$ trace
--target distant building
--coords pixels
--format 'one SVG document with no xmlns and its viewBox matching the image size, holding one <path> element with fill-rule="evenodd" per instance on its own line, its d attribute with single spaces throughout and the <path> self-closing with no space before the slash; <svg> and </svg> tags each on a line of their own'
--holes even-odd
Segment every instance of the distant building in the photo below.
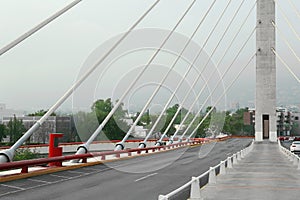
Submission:
<svg viewBox="0 0 300 200">
<path fill-rule="evenodd" d="M 72 116 L 56 116 L 56 133 L 63 133 L 63 138 L 60 139 L 61 142 L 72 142 L 77 141 L 77 135 L 75 126 L 74 121 Z"/>
<path fill-rule="evenodd" d="M 15 110 L 6 108 L 6 105 L 4 103 L 0 103 L 0 123 L 2 123 L 3 118 L 8 117 L 13 117 L 14 115 L 18 117 L 23 117 L 24 115 L 24 111 Z"/>
<path fill-rule="evenodd" d="M 176 131 L 181 131 L 185 130 L 186 126 L 186 125 L 183 124 L 181 127 L 180 124 L 174 124 L 174 129 L 175 127 Z"/>
<path fill-rule="evenodd" d="M 75 134 L 73 134 L 72 123 L 72 117 L 68 116 L 64 117 L 54 116 L 50 116 L 37 131 L 34 132 L 29 139 L 30 144 L 31 143 L 48 143 L 49 141 L 49 134 L 52 133 L 63 133 L 64 135 L 62 139 L 59 141 L 64 142 L 75 141 Z M 24 125 L 27 130 L 33 126 L 41 117 L 39 116 L 26 116 L 24 117 L 17 117 L 18 120 L 22 120 Z M 2 123 L 6 125 L 7 125 L 12 118 L 13 117 L 3 117 Z"/>
<path fill-rule="evenodd" d="M 250 109 L 249 107 L 248 112 L 245 112 L 243 117 L 244 121 L 244 124 L 247 125 L 254 125 L 255 123 L 255 109 Z"/>
<path fill-rule="evenodd" d="M 281 107 L 277 107 L 276 110 L 276 114 L 277 118 L 276 122 L 277 130 L 277 136 L 281 136 L 300 135 L 300 129 L 298 124 L 297 126 L 293 123 L 300 123 L 300 114 L 291 112 L 289 109 Z M 249 109 L 248 112 L 244 112 L 244 124 L 247 125 L 255 125 L 255 109 Z"/>
<path fill-rule="evenodd" d="M 293 117 L 292 119 L 293 121 L 292 132 L 291 131 L 292 135 L 299 136 L 300 134 L 300 113 L 298 112 L 294 113 L 293 112 Z"/>
<path fill-rule="evenodd" d="M 133 131 L 132 131 L 131 135 L 136 138 L 145 138 L 147 133 L 147 130 L 149 129 L 146 129 L 142 126 L 135 126 Z M 126 119 L 122 119 L 128 126 L 132 126 L 134 122 L 132 118 L 124 118 Z"/>
<path fill-rule="evenodd" d="M 138 138 L 145 138 L 147 133 L 147 130 L 149 129 L 146 129 L 142 126 L 135 126 L 135 128 L 133 132 L 131 134 L 133 137 Z"/>
</svg>

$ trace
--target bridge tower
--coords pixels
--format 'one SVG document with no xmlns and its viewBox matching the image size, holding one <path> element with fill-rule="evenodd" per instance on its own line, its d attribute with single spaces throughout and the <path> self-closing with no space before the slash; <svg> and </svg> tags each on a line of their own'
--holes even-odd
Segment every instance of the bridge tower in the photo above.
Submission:
<svg viewBox="0 0 300 200">
<path fill-rule="evenodd" d="M 275 29 L 272 25 L 272 21 L 276 22 L 275 21 L 275 4 L 273 0 L 257 0 L 257 19 L 256 42 L 257 53 L 256 64 L 256 82 L 255 125 L 255 141 L 261 141 L 267 139 L 273 142 L 277 140 L 276 111 L 276 60 L 275 56 L 272 51 L 273 47 L 275 50 Z"/>
</svg>

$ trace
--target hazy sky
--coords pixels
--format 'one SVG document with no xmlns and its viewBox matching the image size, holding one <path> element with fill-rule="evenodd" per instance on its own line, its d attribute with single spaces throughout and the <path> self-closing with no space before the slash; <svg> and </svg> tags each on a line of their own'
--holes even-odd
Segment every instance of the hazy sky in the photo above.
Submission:
<svg viewBox="0 0 300 200">
<path fill-rule="evenodd" d="M 10 51 L 0 57 L 0 102 L 6 104 L 10 108 L 28 110 L 47 109 L 68 89 L 77 78 L 91 53 L 105 42 L 127 30 L 135 21 L 155 1 L 127 0 L 85 0 Z M 46 18 L 72 1 L 50 0 L 28 0 L 24 1 L 14 0 L 0 0 L 0 48 L 7 44 Z M 161 0 L 157 7 L 144 19 L 137 29 L 152 28 L 170 30 L 191 2 L 179 0 Z M 255 87 L 255 62 L 252 63 L 227 95 L 227 103 L 234 102 L 240 102 L 240 106 L 253 105 Z M 300 104 L 300 87 L 278 60 L 277 68 L 278 72 L 278 104 Z M 177 30 L 178 34 L 182 34 L 189 37 L 204 14 L 212 0 L 201 1 L 199 0 Z M 254 3 L 254 0 L 246 0 L 241 11 L 213 57 L 212 62 L 216 64 L 221 57 L 229 42 Z M 100 74 L 95 75 L 99 80 L 93 84 L 95 88 L 94 98 L 105 98 L 111 96 L 110 86 L 117 82 L 120 82 L 125 72 L 121 72 L 115 65 L 111 73 L 115 73 L 115 76 L 104 74 L 106 82 L 99 81 Z M 195 43 L 202 46 L 214 24 L 227 3 L 227 0 L 218 1 L 211 13 L 194 39 Z M 254 10 L 237 40 L 220 66 L 220 73 L 224 72 L 225 68 L 230 64 L 237 51 L 253 29 L 256 22 Z M 225 14 L 220 24 L 203 50 L 210 55 L 238 6 L 241 0 L 233 0 L 228 10 Z M 246 63 L 255 51 L 255 37 L 252 37 L 246 49 L 241 55 L 224 81 L 227 86 L 242 66 Z M 286 35 L 299 56 L 300 50 L 299 41 L 290 29 L 284 20 L 282 13 L 277 8 L 277 23 L 279 27 Z M 291 54 L 282 39 L 278 37 L 277 44 L 277 50 L 293 68 L 300 77 L 299 63 Z M 129 57 L 121 64 L 128 72 L 133 69 L 127 67 L 134 65 L 144 65 L 151 55 L 148 51 Z M 298 34 L 300 33 L 299 18 L 292 8 L 288 0 L 278 0 L 279 4 L 284 10 Z M 161 56 L 155 63 L 167 65 L 173 62 L 164 62 L 171 59 L 170 55 Z M 65 110 L 72 110 L 72 97 L 61 108 Z M 294 4 L 300 11 L 300 0 L 291 0 Z M 184 74 L 183 69 L 178 69 L 177 74 Z M 155 76 L 157 72 L 148 72 L 148 75 Z M 144 40 L 152 40 L 150 36 Z M 175 80 L 177 75 L 173 75 Z"/>
</svg>

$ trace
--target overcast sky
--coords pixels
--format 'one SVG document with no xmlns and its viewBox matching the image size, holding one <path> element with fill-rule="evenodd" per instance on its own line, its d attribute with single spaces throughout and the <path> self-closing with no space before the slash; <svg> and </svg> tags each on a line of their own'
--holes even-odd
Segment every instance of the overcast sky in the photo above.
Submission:
<svg viewBox="0 0 300 200">
<path fill-rule="evenodd" d="M 88 58 L 94 50 L 113 38 L 127 30 L 146 10 L 155 1 L 127 0 L 85 0 L 10 51 L 0 57 L 0 103 L 4 103 L 10 108 L 26 110 L 48 109 L 74 82 L 82 71 L 87 62 Z M 40 22 L 72 1 L 50 0 L 28 0 L 24 1 L 14 0 L 0 0 L 0 49 L 4 46 Z M 152 12 L 143 20 L 137 29 L 150 28 L 157 28 L 170 31 L 191 1 L 173 0 L 162 0 Z M 234 102 L 239 102 L 241 106 L 253 106 L 255 91 L 255 62 L 252 63 L 227 95 L 227 104 Z M 278 60 L 277 64 L 278 104 L 300 104 L 300 87 Z M 183 22 L 176 31 L 188 38 L 213 0 L 200 1 L 199 0 Z M 245 0 L 244 4 L 227 35 L 212 58 L 212 63 L 217 63 L 221 57 L 224 50 L 254 3 L 254 0 Z M 111 75 L 104 74 L 106 81 L 101 82 L 98 74 L 94 75 L 99 79 L 94 84 L 95 90 L 93 99 L 112 97 L 111 89 L 118 87 L 117 85 L 108 90 L 114 82 L 120 82 L 125 72 L 120 72 L 116 66 L 111 72 L 117 74 L 113 81 Z M 203 46 L 209 32 L 227 3 L 227 1 L 218 1 L 211 13 L 194 39 L 199 46 Z M 241 0 L 233 0 L 228 10 L 225 14 L 220 24 L 204 49 L 206 53 L 210 55 L 238 6 Z M 220 74 L 230 64 L 236 52 L 254 27 L 256 22 L 254 10 L 234 45 L 220 66 Z M 249 59 L 255 51 L 255 37 L 252 37 L 246 49 L 241 55 L 224 81 L 227 86 L 240 69 Z M 281 56 L 285 58 L 294 71 L 300 76 L 299 62 L 292 56 L 282 39 L 277 37 L 277 50 Z M 281 11 L 277 9 L 277 23 L 279 27 L 289 39 L 298 54 L 300 53 L 300 45 L 298 40 L 284 20 Z M 291 22 L 297 33 L 300 33 L 299 18 L 288 0 L 278 0 L 279 4 L 284 10 Z M 144 64 L 152 54 L 145 52 L 138 56 L 127 58 L 123 67 L 135 66 Z M 72 97 L 60 108 L 67 111 L 72 109 Z M 155 63 L 169 65 L 165 61 L 171 56 L 164 55 Z M 300 11 L 300 0 L 290 0 L 296 7 Z M 148 72 L 153 77 L 158 72 Z M 178 75 L 185 72 L 177 70 Z M 145 39 L 150 40 L 151 36 Z M 129 68 L 127 72 L 133 69 Z"/>
</svg>

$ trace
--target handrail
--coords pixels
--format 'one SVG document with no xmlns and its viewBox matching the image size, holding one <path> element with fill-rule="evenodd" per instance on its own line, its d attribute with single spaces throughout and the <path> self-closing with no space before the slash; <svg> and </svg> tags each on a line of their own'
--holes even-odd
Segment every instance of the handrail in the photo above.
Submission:
<svg viewBox="0 0 300 200">
<path fill-rule="evenodd" d="M 30 145 L 24 145 L 19 147 L 22 148 L 28 148 L 43 147 L 47 147 L 50 145 L 48 144 L 32 144 Z M 104 143 L 117 143 L 121 141 L 122 140 L 101 140 L 99 141 L 94 141 L 93 144 Z M 61 143 L 58 144 L 64 146 L 75 145 L 79 145 L 85 143 L 83 142 L 63 142 Z M 136 143 L 144 141 L 141 139 L 131 139 L 133 140 L 128 140 L 125 142 L 130 143 Z M 0 149 L 6 149 L 12 147 L 10 146 L 0 146 Z M 150 139 L 147 141 L 151 142 L 155 142 L 158 140 L 154 139 Z M 164 141 L 168 141 L 167 137 L 166 139 L 165 137 Z"/>
<path fill-rule="evenodd" d="M 192 184 L 193 180 L 191 180 L 182 186 L 169 193 L 166 195 L 164 196 L 168 198 L 169 198 L 180 192 Z M 209 174 L 211 170 L 207 170 L 207 171 L 200 175 L 201 176 L 196 177 L 197 180 L 198 178 L 198 180 Z M 214 167 L 217 168 L 217 166 Z"/>
<path fill-rule="evenodd" d="M 203 142 L 199 141 L 194 141 L 190 142 L 183 142 L 164 146 L 141 148 L 136 148 L 128 149 L 117 151 L 111 151 L 99 152 L 83 154 L 75 155 L 71 155 L 61 156 L 49 158 L 43 158 L 28 160 L 18 161 L 0 164 L 0 170 L 8 170 L 22 168 L 22 173 L 28 173 L 28 167 L 30 166 L 34 166 L 46 164 L 54 162 L 60 162 L 79 159 L 82 159 L 82 162 L 85 163 L 87 162 L 87 158 L 96 157 L 102 157 L 101 160 L 105 160 L 105 156 L 110 155 L 116 155 L 117 158 L 119 158 L 121 154 L 125 154 L 128 153 L 128 156 L 131 156 L 131 153 L 136 152 L 139 154 L 142 152 L 149 153 L 152 149 L 153 153 L 156 150 L 163 150 L 190 145 L 200 144 Z"/>
<path fill-rule="evenodd" d="M 186 188 L 190 186 L 191 186 L 191 190 L 190 195 L 191 193 L 191 198 L 189 199 L 195 199 L 199 198 L 200 200 L 200 191 L 199 180 L 205 176 L 207 175 L 211 176 L 211 173 L 213 177 L 214 176 L 216 175 L 215 171 L 217 168 L 221 168 L 220 169 L 218 174 L 225 173 L 221 171 L 221 169 L 222 165 L 225 169 L 225 163 L 227 163 L 227 168 L 230 166 L 229 163 L 230 162 L 235 164 L 236 160 L 238 160 L 245 157 L 253 148 L 254 143 L 254 139 L 251 144 L 247 147 L 227 158 L 226 160 L 222 161 L 217 165 L 213 167 L 210 167 L 210 169 L 200 175 L 201 176 L 196 177 L 192 177 L 192 179 L 191 180 L 180 187 L 169 193 L 165 195 L 159 195 L 158 200 L 167 200 L 171 197 L 177 194 Z M 197 185 L 194 187 L 199 189 L 195 193 L 199 195 L 195 197 L 193 197 L 193 195 L 194 191 L 192 191 L 194 182 Z M 210 179 L 208 182 L 209 183 Z"/>
</svg>

